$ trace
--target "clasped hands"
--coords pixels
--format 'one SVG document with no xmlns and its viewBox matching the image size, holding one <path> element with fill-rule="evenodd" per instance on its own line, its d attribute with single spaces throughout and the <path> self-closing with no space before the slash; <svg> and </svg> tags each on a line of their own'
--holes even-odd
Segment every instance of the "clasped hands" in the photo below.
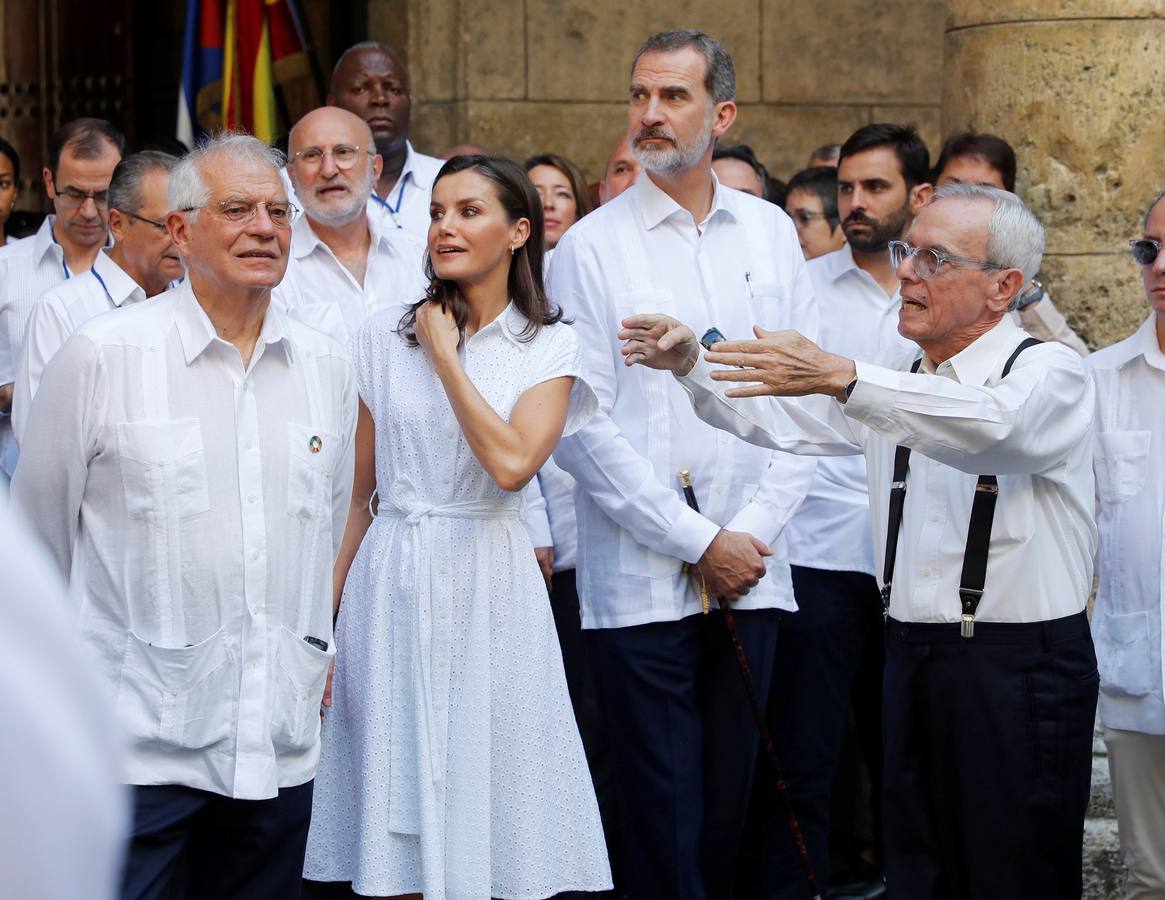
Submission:
<svg viewBox="0 0 1165 900">
<path fill-rule="evenodd" d="M 829 395 L 843 400 L 846 388 L 856 377 L 856 368 L 853 360 L 826 352 L 796 331 L 768 331 L 754 325 L 755 340 L 718 342 L 704 357 L 710 363 L 734 367 L 712 371 L 711 378 L 716 381 L 739 382 L 747 385 L 726 390 L 725 397 Z M 689 373 L 699 358 L 700 346 L 694 332 L 676 319 L 662 314 L 642 314 L 624 319 L 617 337 L 625 343 L 621 349 L 626 366 L 641 365 L 682 376 Z"/>
</svg>

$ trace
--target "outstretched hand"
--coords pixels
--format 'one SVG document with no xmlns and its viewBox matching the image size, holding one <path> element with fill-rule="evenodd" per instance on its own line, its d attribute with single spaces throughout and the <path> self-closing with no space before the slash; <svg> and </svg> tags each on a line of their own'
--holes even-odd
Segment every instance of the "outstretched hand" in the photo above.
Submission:
<svg viewBox="0 0 1165 900">
<path fill-rule="evenodd" d="M 662 314 L 643 314 L 629 317 L 621 322 L 622 327 L 617 336 L 625 342 L 621 350 L 627 366 L 638 364 L 683 375 L 687 374 L 698 359 L 699 345 L 694 333 L 689 327 L 670 317 Z"/>
<path fill-rule="evenodd" d="M 727 397 L 782 396 L 800 396 L 819 393 L 844 398 L 846 386 L 856 378 L 856 367 L 853 360 L 826 352 L 796 331 L 766 331 L 758 326 L 753 327 L 758 340 L 718 342 L 704 358 L 710 363 L 734 367 L 711 372 L 712 380 L 749 383 L 746 387 L 733 388 L 724 392 Z"/>
</svg>

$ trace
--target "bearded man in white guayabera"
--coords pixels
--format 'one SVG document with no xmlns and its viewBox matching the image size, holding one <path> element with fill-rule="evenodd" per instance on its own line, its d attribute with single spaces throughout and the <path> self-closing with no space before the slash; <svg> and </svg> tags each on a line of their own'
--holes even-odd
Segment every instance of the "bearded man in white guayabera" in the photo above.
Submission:
<svg viewBox="0 0 1165 900">
<path fill-rule="evenodd" d="M 884 842 L 888 890 L 896 900 L 1016 900 L 1033 897 L 1081 897 L 1083 823 L 1089 798 L 1092 736 L 1099 679 L 1085 611 L 1098 532 L 1093 518 L 1092 429 L 1094 386 L 1073 350 L 1027 337 L 1006 315 L 1016 294 L 1037 270 L 1044 246 L 1043 228 L 1015 195 L 989 187 L 958 185 L 938 190 L 890 252 L 901 284 L 898 332 L 923 350 L 912 371 L 899 371 L 828 353 L 798 333 L 756 330 L 758 341 L 719 342 L 703 356 L 692 330 L 669 315 L 628 316 L 622 332 L 626 362 L 672 371 L 703 420 L 761 446 L 811 455 L 865 454 L 879 579 L 888 623 L 884 687 Z M 739 385 L 722 393 L 719 382 Z"/>
<path fill-rule="evenodd" d="M 188 270 L 184 284 L 149 301 L 92 319 L 74 334 L 47 367 L 24 434 L 25 454 L 14 483 L 14 498 L 70 583 L 82 632 L 99 653 L 130 746 L 125 778 L 134 788 L 133 830 L 122 895 L 127 900 L 168 896 L 280 898 L 298 896 L 319 750 L 320 705 L 333 650 L 330 577 L 350 499 L 357 400 L 353 370 L 336 344 L 269 305 L 270 291 L 284 274 L 294 209 L 279 176 L 283 156 L 251 136 L 226 134 L 206 141 L 176 165 L 169 180 L 167 226 Z"/>
<path fill-rule="evenodd" d="M 1090 356 L 1087 361 L 1096 384 L 1095 457 L 1100 545 L 1097 557 L 1099 586 L 1092 622 L 1101 677 L 1100 716 L 1104 726 L 1122 851 L 1128 874 L 1125 897 L 1129 900 L 1148 900 L 1165 894 L 1165 696 L 1162 660 L 1162 620 L 1165 609 L 1165 529 L 1165 468 L 1159 455 L 1165 441 L 1165 234 L 1165 193 L 1155 198 L 1144 217 L 1141 236 L 1131 241 L 1132 257 L 1139 267 L 1151 313 L 1131 337 Z"/>
</svg>

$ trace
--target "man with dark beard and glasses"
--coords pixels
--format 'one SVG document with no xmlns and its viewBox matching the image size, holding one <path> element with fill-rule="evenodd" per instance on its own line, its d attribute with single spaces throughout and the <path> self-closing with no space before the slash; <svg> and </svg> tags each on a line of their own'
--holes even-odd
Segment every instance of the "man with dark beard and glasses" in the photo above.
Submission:
<svg viewBox="0 0 1165 900">
<path fill-rule="evenodd" d="M 575 224 L 558 244 L 549 279 L 549 295 L 574 322 L 584 354 L 586 378 L 598 394 L 600 411 L 592 421 L 561 443 L 554 459 L 577 480 L 578 582 L 584 639 L 593 662 L 599 705 L 613 739 L 621 871 L 615 885 L 638 900 L 700 900 L 731 897 L 738 845 L 759 744 L 721 612 L 701 615 L 701 579 L 711 597 L 732 600 L 736 624 L 763 698 L 767 693 L 777 635 L 777 608 L 794 609 L 783 530 L 803 498 L 813 470 L 791 455 L 757 450 L 698 421 L 681 387 L 663 373 L 625 367 L 620 352 L 620 320 L 663 308 L 732 337 L 749 337 L 754 326 L 816 328 L 816 309 L 794 225 L 774 204 L 722 186 L 710 168 L 715 140 L 728 130 L 737 115 L 732 59 L 715 40 L 697 31 L 667 31 L 649 38 L 634 58 L 629 89 L 629 137 L 643 173 L 630 188 Z M 677 477 L 678 470 L 689 469 L 701 512 L 686 505 Z"/>
<path fill-rule="evenodd" d="M 875 810 L 880 782 L 880 724 L 883 626 L 882 607 L 875 571 L 865 465 L 858 456 L 821 459 L 807 497 L 787 529 L 797 612 L 780 611 L 779 642 L 769 703 L 769 717 L 816 873 L 823 878 L 828 867 L 831 795 L 852 690 L 856 682 L 863 693 L 854 708 L 872 782 Z M 900 239 L 921 207 L 930 199 L 928 148 L 912 126 L 873 123 L 855 132 L 842 146 L 838 170 L 838 213 L 848 243 L 807 263 L 819 309 L 821 345 L 832 352 L 895 369 L 909 368 L 918 347 L 898 333 L 899 286 L 888 252 L 888 241 Z M 744 873 L 744 895 L 801 900 L 805 892 L 800 860 L 783 829 L 783 813 L 755 788 L 749 819 L 750 847 L 756 849 L 757 866 Z"/>
</svg>

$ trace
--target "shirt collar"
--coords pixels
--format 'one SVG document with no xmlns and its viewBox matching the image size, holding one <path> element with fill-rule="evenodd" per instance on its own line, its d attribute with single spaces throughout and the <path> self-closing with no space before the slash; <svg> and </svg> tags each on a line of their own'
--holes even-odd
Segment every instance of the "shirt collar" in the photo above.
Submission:
<svg viewBox="0 0 1165 900">
<path fill-rule="evenodd" d="M 944 365 L 949 365 L 953 369 L 958 382 L 965 385 L 983 386 L 995 371 L 1002 368 L 1001 360 L 1011 354 L 1026 333 L 1014 324 L 1006 314 L 996 325 L 942 365 L 935 367 L 927 355 L 923 354 L 922 370 L 934 375 Z"/>
<path fill-rule="evenodd" d="M 334 255 L 330 248 L 315 232 L 305 214 L 292 227 L 292 236 L 290 253 L 293 258 L 302 259 L 309 256 L 317 250 Z M 369 215 L 365 212 L 365 221 L 370 233 L 370 255 L 381 251 L 381 244 L 390 252 L 399 252 L 397 242 L 400 238 L 400 230 L 383 216 Z"/>
<path fill-rule="evenodd" d="M 34 257 L 38 263 L 43 259 L 46 253 L 52 252 L 55 256 L 58 265 L 63 258 L 63 249 L 56 239 L 53 231 L 56 215 L 47 215 L 34 237 Z"/>
<path fill-rule="evenodd" d="M 177 290 L 178 294 L 175 306 L 175 321 L 187 365 L 191 364 L 214 342 L 228 343 L 218 338 L 212 323 L 193 292 L 190 282 L 186 280 Z M 269 303 L 257 343 L 268 345 L 281 344 L 288 363 L 295 364 L 294 351 L 290 338 L 287 319 L 275 305 Z"/>
<path fill-rule="evenodd" d="M 108 255 L 107 251 L 103 250 L 98 253 L 92 269 L 104 288 L 110 300 L 116 307 L 120 307 L 131 298 L 136 302 L 146 299 L 145 291 Z"/>
<path fill-rule="evenodd" d="M 529 346 L 529 342 L 521 339 L 530 322 L 515 306 L 512 300 L 503 311 L 491 322 L 471 337 L 469 341 L 475 341 L 482 335 L 487 334 L 493 330 L 498 330 L 514 345 L 520 349 L 524 349 Z"/>
<path fill-rule="evenodd" d="M 399 180 L 403 181 L 407 175 L 411 175 L 413 183 L 425 190 L 431 190 L 433 178 L 425 174 L 422 167 L 417 167 L 417 154 L 410 142 L 406 140 L 406 156 Z"/>
<path fill-rule="evenodd" d="M 629 190 L 635 192 L 634 197 L 640 209 L 645 228 L 649 231 L 679 212 L 691 221 L 691 215 L 653 181 L 645 171 L 640 176 Z M 696 224 L 701 226 L 710 221 L 718 214 L 725 214 L 736 220 L 737 215 L 733 205 L 736 198 L 727 197 L 728 192 L 722 188 L 714 172 L 710 172 L 713 184 L 713 198 L 709 212 L 703 222 Z"/>
<path fill-rule="evenodd" d="M 1151 312 L 1148 318 L 1141 326 L 1136 334 L 1136 351 L 1143 355 L 1147 364 L 1161 371 L 1165 371 L 1165 353 L 1163 353 L 1158 340 L 1156 326 L 1156 312 Z"/>
</svg>

